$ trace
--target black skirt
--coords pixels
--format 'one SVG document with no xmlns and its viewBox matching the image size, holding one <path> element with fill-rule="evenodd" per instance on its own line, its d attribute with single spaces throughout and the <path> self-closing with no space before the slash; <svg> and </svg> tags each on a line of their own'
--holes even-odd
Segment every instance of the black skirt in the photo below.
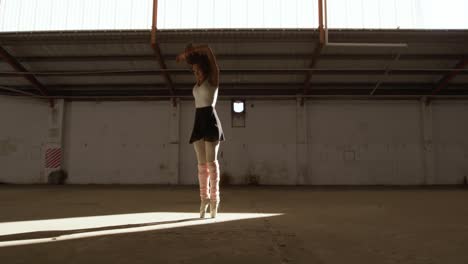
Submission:
<svg viewBox="0 0 468 264">
<path fill-rule="evenodd" d="M 225 140 L 221 123 L 216 112 L 215 108 L 211 106 L 207 106 L 209 107 L 196 108 L 194 125 L 190 139 L 190 144 L 196 141 L 203 139 L 206 141 L 214 142 L 217 141 L 223 141 Z"/>
</svg>

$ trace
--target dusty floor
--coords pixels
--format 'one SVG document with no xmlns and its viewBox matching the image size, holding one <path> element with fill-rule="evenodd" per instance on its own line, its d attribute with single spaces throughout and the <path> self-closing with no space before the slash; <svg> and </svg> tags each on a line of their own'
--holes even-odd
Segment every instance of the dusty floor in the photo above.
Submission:
<svg viewBox="0 0 468 264">
<path fill-rule="evenodd" d="M 222 189 L 222 207 L 217 219 L 197 220 L 198 196 L 196 187 L 132 186 L 34 186 L 0 185 L 0 260 L 1 264 L 20 263 L 241 263 L 340 263 L 417 263 L 468 264 L 468 192 L 464 189 L 401 189 L 375 188 L 357 189 L 290 187 L 226 187 Z M 39 220 L 60 219 L 65 222 L 60 225 L 51 221 L 45 230 L 34 230 Z M 106 216 L 99 227 L 93 226 L 94 218 L 81 218 L 72 225 L 73 217 Z M 11 241 L 43 241 L 42 243 L 10 246 Z M 241 219 L 249 213 L 254 216 L 263 213 L 279 215 L 246 219 Z M 60 238 L 73 237 L 77 234 L 88 234 L 88 237 L 66 240 Z M 121 214 L 133 214 L 126 218 L 113 222 Z M 16 224 L 24 224 L 18 231 L 11 227 Z"/>
</svg>

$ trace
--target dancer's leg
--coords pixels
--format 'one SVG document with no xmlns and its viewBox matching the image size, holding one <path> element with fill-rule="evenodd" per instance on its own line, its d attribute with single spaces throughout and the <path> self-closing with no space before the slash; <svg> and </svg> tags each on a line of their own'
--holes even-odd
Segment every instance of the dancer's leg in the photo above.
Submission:
<svg viewBox="0 0 468 264">
<path fill-rule="evenodd" d="M 220 175 L 219 164 L 217 160 L 217 155 L 219 148 L 219 141 L 215 142 L 205 142 L 206 160 L 207 160 L 208 170 L 210 177 L 210 209 L 212 217 L 216 217 L 218 206 L 220 201 L 219 188 Z"/>
<path fill-rule="evenodd" d="M 205 141 L 202 139 L 194 142 L 193 143 L 194 147 L 197 158 L 198 164 L 203 164 L 207 162 L 206 158 Z"/>
<path fill-rule="evenodd" d="M 217 156 L 220 144 L 219 141 L 214 142 L 204 141 L 205 145 L 206 161 L 208 162 L 212 162 L 217 160 Z"/>
<path fill-rule="evenodd" d="M 208 169 L 206 161 L 205 145 L 203 140 L 193 142 L 197 157 L 198 165 L 198 175 L 200 194 L 201 201 L 200 210 L 200 217 L 203 218 L 205 217 L 205 213 L 209 204 L 209 193 L 208 184 L 209 178 Z"/>
</svg>

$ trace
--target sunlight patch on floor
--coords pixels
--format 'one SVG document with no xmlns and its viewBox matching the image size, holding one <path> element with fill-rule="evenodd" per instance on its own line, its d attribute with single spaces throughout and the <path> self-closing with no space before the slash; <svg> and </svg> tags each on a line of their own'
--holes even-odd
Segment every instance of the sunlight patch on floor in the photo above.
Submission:
<svg viewBox="0 0 468 264">
<path fill-rule="evenodd" d="M 0 236 L 4 236 L 38 232 L 61 232 L 77 230 L 77 233 L 67 234 L 57 236 L 41 238 L 6 241 L 0 241 L 0 247 L 16 246 L 69 240 L 109 235 L 149 231 L 174 228 L 209 224 L 251 219 L 277 216 L 283 214 L 251 213 L 220 213 L 215 219 L 209 218 L 209 212 L 206 219 L 200 219 L 198 213 L 176 212 L 158 212 L 156 213 L 143 213 L 112 215 L 80 217 L 42 220 L 22 221 L 0 223 Z M 100 228 L 106 230 L 86 231 L 86 229 L 98 229 Z"/>
</svg>

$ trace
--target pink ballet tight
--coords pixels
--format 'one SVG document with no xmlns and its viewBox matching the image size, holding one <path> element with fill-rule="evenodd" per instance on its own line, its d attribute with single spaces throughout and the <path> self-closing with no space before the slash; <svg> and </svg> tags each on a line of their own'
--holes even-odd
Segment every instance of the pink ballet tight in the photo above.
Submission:
<svg viewBox="0 0 468 264">
<path fill-rule="evenodd" d="M 202 163 L 204 164 L 198 164 L 198 177 L 199 181 L 200 193 L 201 200 L 205 200 L 209 198 L 210 197 L 208 187 L 209 176 L 208 169 L 208 164 L 206 163 Z"/>
<path fill-rule="evenodd" d="M 207 163 L 208 171 L 210 179 L 210 196 L 211 201 L 214 201 L 219 202 L 220 198 L 219 191 L 219 183 L 220 177 L 219 175 L 220 173 L 218 160 L 213 162 L 209 162 Z"/>
</svg>

